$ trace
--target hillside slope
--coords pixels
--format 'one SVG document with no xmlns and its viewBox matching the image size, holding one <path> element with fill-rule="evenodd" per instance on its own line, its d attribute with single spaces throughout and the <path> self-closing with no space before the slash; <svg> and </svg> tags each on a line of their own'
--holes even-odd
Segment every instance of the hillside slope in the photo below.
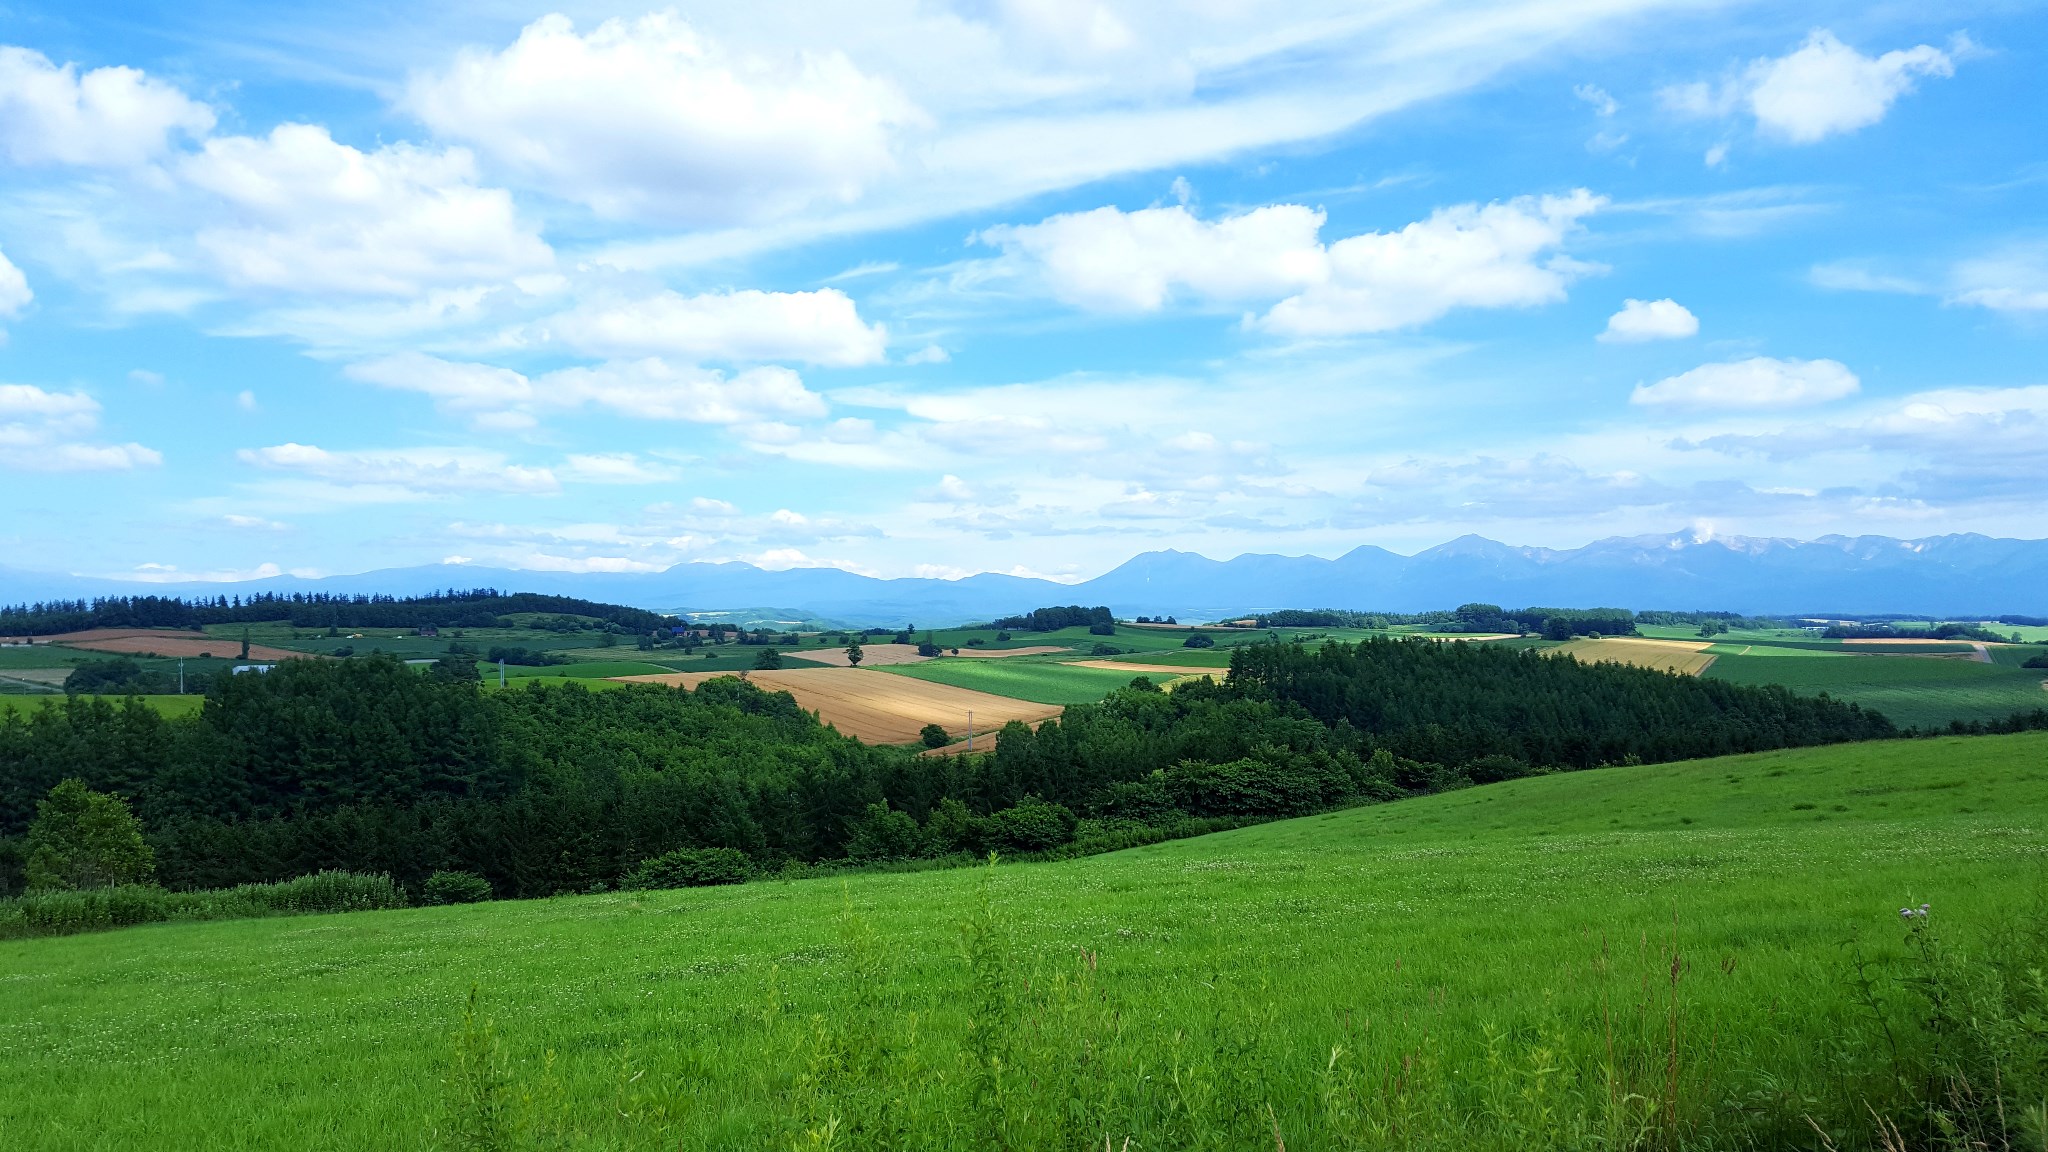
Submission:
<svg viewBox="0 0 2048 1152">
<path fill-rule="evenodd" d="M 2048 814 L 2048 734 L 1842 746 L 1527 779 L 1070 862 L 266 921 L 180 925 L 0 945 L 0 1145 L 17 1148 L 146 1148 L 447 1148 L 498 1099 L 507 1123 L 566 1134 L 563 1145 L 755 1149 L 832 1142 L 845 1147 L 1100 1147 L 1167 1148 L 1354 1148 L 1393 1131 L 1410 1147 L 1587 1147 L 1625 1130 L 1621 1145 L 1813 1147 L 1810 1115 L 1841 1149 L 1870 1146 L 1870 1113 L 1902 1114 L 1892 1055 L 1853 983 L 1852 958 L 1864 954 L 1908 1060 L 1915 1052 L 1899 907 L 1927 902 L 1947 939 L 1962 943 L 2013 921 L 2037 895 Z M 464 1041 L 463 1008 L 473 987 L 479 1004 Z"/>
</svg>

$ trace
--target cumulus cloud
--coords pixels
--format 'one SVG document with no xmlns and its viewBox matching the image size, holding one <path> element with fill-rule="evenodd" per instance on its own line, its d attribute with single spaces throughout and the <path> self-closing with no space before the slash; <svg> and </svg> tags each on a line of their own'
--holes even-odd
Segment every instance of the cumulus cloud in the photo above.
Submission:
<svg viewBox="0 0 2048 1152">
<path fill-rule="evenodd" d="M 729 51 L 669 12 L 628 20 L 612 19 L 581 35 L 567 16 L 550 15 L 533 22 L 504 51 L 466 50 L 445 70 L 414 76 L 405 103 L 441 137 L 468 141 L 504 170 L 607 216 L 717 222 L 773 215 L 818 199 L 852 201 L 870 181 L 893 168 L 892 141 L 897 128 L 922 121 L 919 113 L 891 84 L 865 74 L 838 52 L 800 52 L 771 56 Z"/>
<path fill-rule="evenodd" d="M 1587 268 L 1560 256 L 1550 256 L 1579 225 L 1577 221 L 1601 208 L 1606 201 L 1582 189 L 1565 196 L 1528 197 L 1482 206 L 1471 204 L 1437 210 L 1430 218 L 1393 233 L 1371 233 L 1342 240 L 1329 247 L 1329 276 L 1300 295 L 1279 302 L 1261 324 L 1266 330 L 1282 334 L 1313 336 L 1386 331 L 1423 324 L 1459 307 L 1527 307 L 1564 299 L 1568 284 Z"/>
<path fill-rule="evenodd" d="M 1361 234 L 1324 245 L 1318 237 L 1325 215 L 1298 205 L 1273 205 L 1217 221 L 1202 221 L 1183 205 L 1126 212 L 1111 207 L 1053 217 L 1036 225 L 995 227 L 979 234 L 1033 271 L 1056 297 L 1078 306 L 1111 311 L 1155 312 L 1180 295 L 1216 304 L 1282 297 L 1255 326 L 1289 336 L 1331 336 L 1414 327 L 1461 307 L 1528 306 L 1562 299 L 1571 280 L 1587 269 L 1555 253 L 1583 217 L 1597 211 L 1606 201 L 1581 189 L 1570 194 L 1447 207 L 1396 232 Z"/>
<path fill-rule="evenodd" d="M 202 137 L 215 126 L 212 109 L 185 96 L 181 91 L 130 67 L 105 67 L 81 72 L 75 64 L 57 65 L 38 52 L 19 47 L 0 47 L 0 149 L 14 164 L 119 167 L 142 164 L 168 151 L 175 136 Z"/>
<path fill-rule="evenodd" d="M 552 266 L 553 253 L 532 227 L 519 219 L 509 192 L 478 186 L 473 158 L 463 149 L 436 150 L 405 144 L 388 145 L 368 153 L 333 140 L 325 127 L 288 122 L 262 137 L 214 137 L 179 166 L 188 183 L 217 195 L 228 209 L 226 221 L 200 231 L 198 241 L 228 280 L 244 286 L 302 292 L 413 295 L 431 286 L 496 281 Z"/>
<path fill-rule="evenodd" d="M 588 304 L 555 317 L 545 325 L 554 336 L 582 351 L 606 357 L 660 355 L 727 361 L 795 360 L 818 365 L 851 366 L 878 363 L 885 358 L 886 332 L 883 326 L 863 323 L 852 300 L 836 288 L 795 292 L 736 291 L 686 296 L 670 291 L 630 301 Z"/>
<path fill-rule="evenodd" d="M 1842 363 L 1828 359 L 1804 360 L 1758 357 L 1736 362 L 1705 365 L 1649 385 L 1638 385 L 1631 395 L 1631 404 L 1691 408 L 1751 409 L 1802 407 L 1839 399 L 1857 393 L 1861 383 Z"/>
<path fill-rule="evenodd" d="M 781 417 L 810 418 L 826 414 L 825 399 L 805 387 L 797 373 L 781 367 L 761 367 L 729 375 L 714 369 L 672 364 L 655 357 L 562 369 L 536 377 L 489 365 L 449 361 L 419 353 L 406 353 L 351 365 L 345 374 L 367 383 L 430 395 L 444 408 L 467 416 L 481 426 L 507 429 L 533 426 L 541 413 L 593 406 L 640 418 L 732 425 Z"/>
<path fill-rule="evenodd" d="M 29 385 L 0 384 L 0 467 L 22 470 L 58 472 L 124 470 L 161 464 L 160 453 L 136 443 L 116 444 L 93 443 L 84 439 L 97 429 L 102 406 L 95 399 L 81 392 L 57 393 Z"/>
<path fill-rule="evenodd" d="M 553 494 L 561 488 L 552 470 L 509 464 L 501 454 L 466 448 L 416 448 L 349 451 L 334 451 L 295 442 L 239 451 L 236 456 L 244 463 L 270 471 L 292 474 L 336 486 L 358 499 L 406 499 L 469 494 Z"/>
<path fill-rule="evenodd" d="M 1631 298 L 1625 300 L 1623 309 L 1611 316 L 1604 331 L 1596 338 L 1602 342 L 1617 343 L 1642 342 L 1664 339 L 1686 338 L 1698 334 L 1699 322 L 1689 310 L 1669 298 L 1653 301 L 1645 301 Z"/>
<path fill-rule="evenodd" d="M 33 294 L 22 271 L 7 258 L 4 252 L 0 252 L 0 317 L 14 318 L 33 300 Z"/>
<path fill-rule="evenodd" d="M 1185 205 L 1124 212 L 1113 207 L 1054 216 L 1035 225 L 994 227 L 978 233 L 978 239 L 1032 263 L 1056 298 L 1078 306 L 1111 311 L 1156 312 L 1180 291 L 1207 300 L 1228 301 L 1277 296 L 1325 278 L 1329 259 L 1317 237 L 1325 214 L 1301 205 L 1268 206 L 1213 222 L 1200 220 Z"/>
<path fill-rule="evenodd" d="M 1913 91 L 1919 78 L 1953 76 L 1953 55 L 1926 44 L 1869 58 L 1841 41 L 1826 29 L 1815 29 L 1797 50 L 1783 57 L 1756 60 L 1735 78 L 1717 83 L 1698 82 L 1664 89 L 1664 102 L 1676 111 L 1696 116 L 1719 117 L 1746 108 L 1764 134 L 1795 144 L 1812 144 L 1831 136 L 1853 132 L 1880 122 L 1899 98 Z"/>
</svg>

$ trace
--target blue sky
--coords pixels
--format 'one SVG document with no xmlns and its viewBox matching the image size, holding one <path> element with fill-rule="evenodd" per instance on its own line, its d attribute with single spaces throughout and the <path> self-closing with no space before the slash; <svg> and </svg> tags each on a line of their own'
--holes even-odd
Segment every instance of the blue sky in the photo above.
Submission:
<svg viewBox="0 0 2048 1152">
<path fill-rule="evenodd" d="M 2048 536 L 2048 130 L 2043 6 L 1494 0 L 1463 5 L 1005 0 L 818 5 L 584 6 L 333 4 L 290 15 L 261 4 L 7 6 L 0 28 L 0 565 L 152 580 L 336 573 L 426 563 L 634 572 L 698 559 L 844 567 L 873 574 L 1091 576 L 1149 548 L 1337 554 L 1367 542 L 1409 552 L 1466 532 L 1553 547 L 1642 532 Z"/>
</svg>

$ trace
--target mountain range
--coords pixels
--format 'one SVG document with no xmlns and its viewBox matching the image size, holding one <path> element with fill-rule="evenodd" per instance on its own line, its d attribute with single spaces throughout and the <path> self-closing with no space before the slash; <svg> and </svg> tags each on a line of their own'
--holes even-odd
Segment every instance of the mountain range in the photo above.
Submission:
<svg viewBox="0 0 2048 1152">
<path fill-rule="evenodd" d="M 1875 536 L 1828 536 L 1810 540 L 1682 534 L 1606 538 L 1572 550 L 1511 546 L 1470 534 L 1410 556 L 1364 545 L 1335 558 L 1249 554 L 1222 561 L 1175 549 L 1143 553 L 1101 576 L 1074 584 L 988 573 L 953 580 L 871 577 L 832 568 L 766 570 L 743 562 L 685 563 L 654 573 L 557 573 L 456 565 L 420 566 L 313 579 L 284 576 L 233 583 L 148 583 L 0 569 L 0 602 L 137 594 L 204 595 L 293 592 L 412 594 L 452 587 L 557 593 L 686 614 L 713 615 L 749 624 L 769 621 L 942 626 L 992 618 L 1055 603 L 1107 604 L 1119 615 L 1172 615 L 1187 620 L 1212 620 L 1273 608 L 1340 608 L 1402 612 L 1452 607 L 1468 601 L 1524 606 L 1726 610 L 1754 614 L 1919 614 L 1949 616 L 2048 615 L 2048 542 L 1959 534 L 1907 540 Z"/>
</svg>

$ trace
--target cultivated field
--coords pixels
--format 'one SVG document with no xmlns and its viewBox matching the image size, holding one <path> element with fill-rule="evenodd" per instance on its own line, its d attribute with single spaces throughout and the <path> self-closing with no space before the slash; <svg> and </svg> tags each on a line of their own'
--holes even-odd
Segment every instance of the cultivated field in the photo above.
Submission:
<svg viewBox="0 0 2048 1152">
<path fill-rule="evenodd" d="M 1126 663 L 1106 659 L 1073 661 L 1066 663 L 1066 667 L 1102 669 L 1133 675 L 1164 675 L 1174 677 L 1194 677 L 1213 672 L 1219 682 L 1223 679 L 1222 672 L 1227 671 L 1227 667 L 1223 669 L 1192 668 L 1186 665 L 1155 663 Z"/>
<path fill-rule="evenodd" d="M 1036 660 L 1020 661 L 972 661 L 947 658 L 887 669 L 888 673 L 901 678 L 912 678 L 1050 705 L 1062 705 L 1098 702 L 1112 689 L 1123 687 L 1141 673 L 1116 664 L 1107 669 Z"/>
<path fill-rule="evenodd" d="M 1556 646 L 1552 651 L 1569 656 L 1583 663 L 1611 662 L 1676 672 L 1697 676 L 1713 665 L 1717 657 L 1707 651 L 1710 642 L 1622 638 L 1574 639 Z"/>
<path fill-rule="evenodd" d="M 206 697 L 198 694 L 180 695 L 146 695 L 135 697 L 145 705 L 165 716 L 180 716 L 200 712 Z M 0 695 L 0 714 L 12 708 L 27 714 L 42 707 L 61 706 L 68 697 L 60 694 L 41 695 Z M 120 697 L 100 697 L 110 704 L 117 704 Z"/>
<path fill-rule="evenodd" d="M 915 663 L 932 658 L 919 655 L 914 644 L 876 643 L 861 645 L 863 657 L 859 666 L 863 668 Z M 785 657 L 796 658 L 815 664 L 844 668 L 851 667 L 844 645 L 809 648 L 788 647 L 779 649 Z"/>
<path fill-rule="evenodd" d="M 763 689 L 789 692 L 800 705 L 844 733 L 872 743 L 899 744 L 916 742 L 924 725 L 936 723 L 958 737 L 967 734 L 970 711 L 976 732 L 993 732 L 1012 719 L 1032 723 L 1060 713 L 1059 707 L 859 668 L 855 669 L 788 669 L 746 672 L 744 677 Z M 626 682 L 648 682 L 693 687 L 720 673 L 673 673 L 665 675 L 623 677 Z"/>
<path fill-rule="evenodd" d="M 166 657 L 207 657 L 239 659 L 241 640 L 177 630 L 157 629 L 110 629 L 89 630 L 47 637 L 47 642 L 81 650 L 137 655 L 150 654 Z M 308 652 L 251 643 L 248 660 L 268 662 L 306 657 Z"/>
<path fill-rule="evenodd" d="M 1897 655 L 1813 654 L 1757 645 L 1744 654 L 1720 656 L 1705 675 L 1744 684 L 1776 684 L 1809 696 L 1821 692 L 1880 711 L 1901 726 L 1944 728 L 1951 720 L 1982 721 L 2002 720 L 2014 713 L 2048 708 L 2048 691 L 2043 691 L 2044 671 L 1961 659 L 1932 659 Z"/>
<path fill-rule="evenodd" d="M 2001 929 L 2025 927 L 2048 842 L 2048 735 L 1858 745 L 1529 779 L 1060 863 L 283 919 L 168 925 L 0 944 L 0 1143 L 11 1150 L 637 1148 L 690 1152 L 791 1147 L 1089 1149 L 1522 1149 L 1878 1147 L 1875 1116 L 1897 1118 L 1925 1149 L 1894 1062 L 1923 1052 L 1926 1008 L 1900 907 L 1928 903 L 1942 956 L 1974 963 Z M 2037 1122 L 2019 1118 L 2012 1147 L 2038 1147 Z"/>
<path fill-rule="evenodd" d="M 960 647 L 958 651 L 948 653 L 964 657 L 994 658 L 1007 657 L 1047 655 L 1069 652 L 1069 648 L 1052 645 L 1029 645 L 1021 647 L 1002 649 L 993 649 L 982 647 Z"/>
</svg>

